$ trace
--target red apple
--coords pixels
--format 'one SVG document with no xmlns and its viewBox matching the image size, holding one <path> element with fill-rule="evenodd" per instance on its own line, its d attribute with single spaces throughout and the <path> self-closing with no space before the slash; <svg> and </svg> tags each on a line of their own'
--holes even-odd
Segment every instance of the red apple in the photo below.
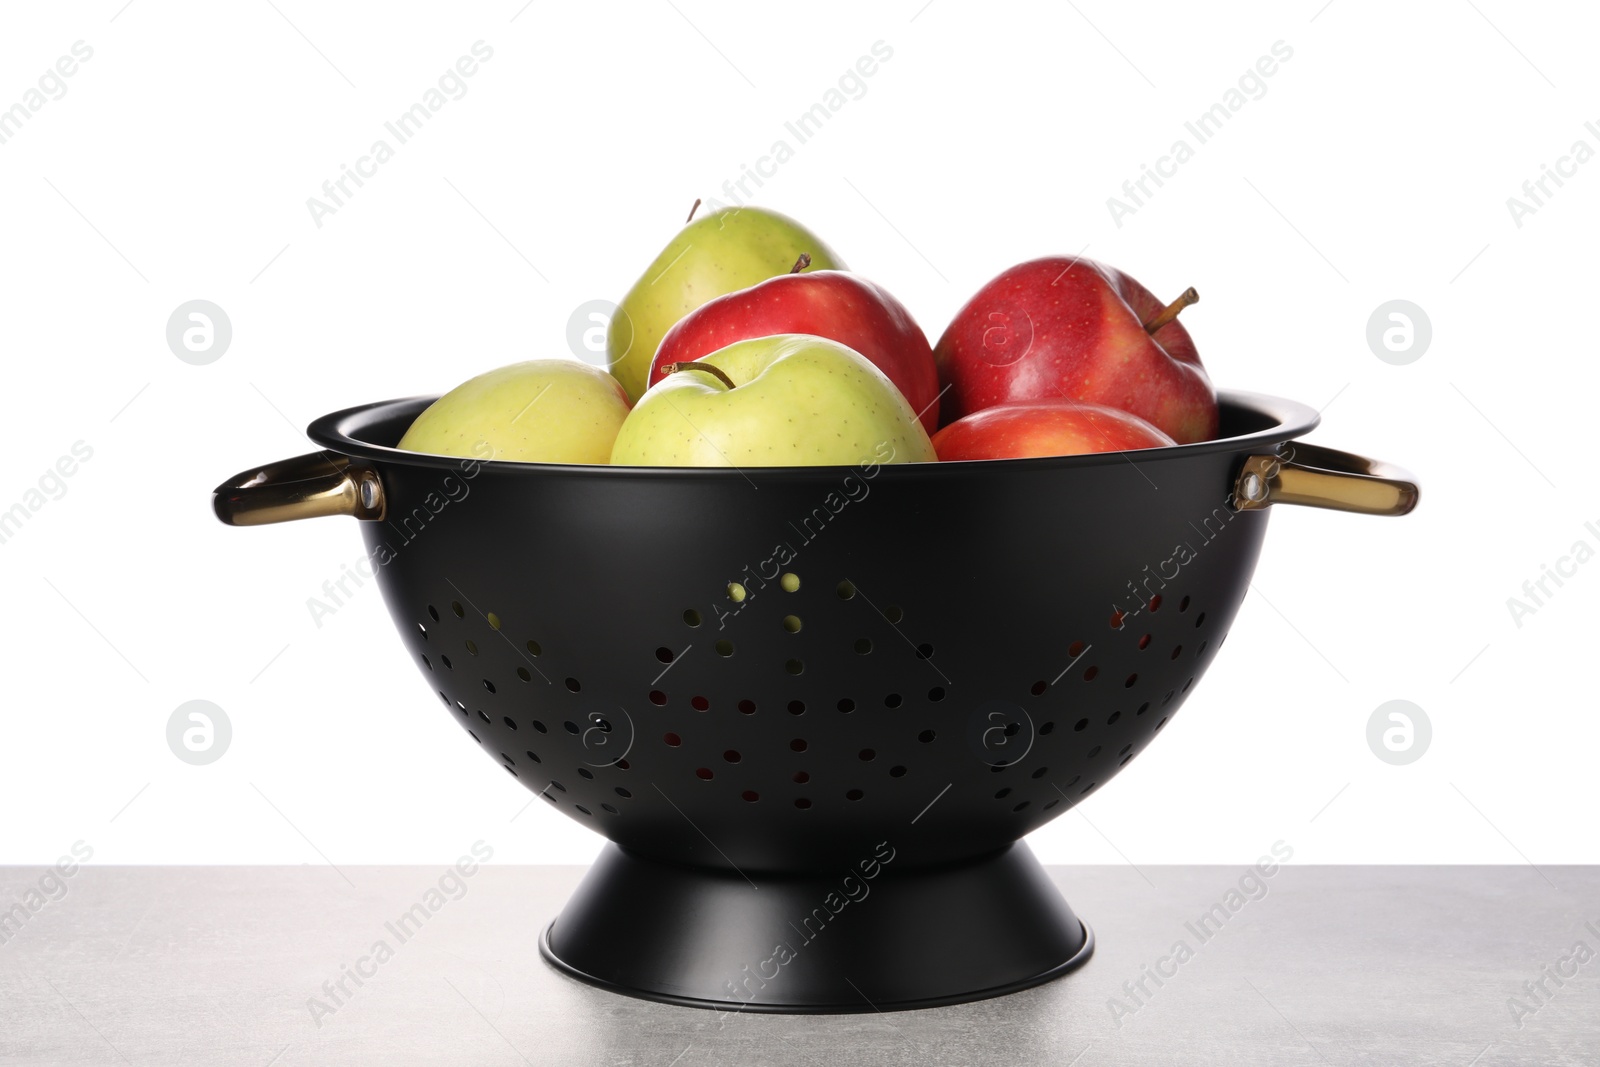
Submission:
<svg viewBox="0 0 1600 1067">
<path fill-rule="evenodd" d="M 1207 439 L 1217 433 L 1218 409 L 1214 391 L 1186 328 L 1175 320 L 1181 308 L 1199 299 L 1192 289 L 1167 306 L 1132 277 L 1091 260 L 1075 257 L 1049 257 L 1015 265 L 988 283 L 959 311 L 934 350 L 942 382 L 948 389 L 942 401 L 945 424 L 996 404 L 1066 397 L 1114 407 L 1139 416 L 1182 444 Z"/>
<path fill-rule="evenodd" d="M 666 365 L 692 361 L 740 340 L 789 333 L 811 334 L 842 343 L 874 363 L 900 390 L 930 435 L 938 427 L 938 376 L 929 342 L 906 308 L 882 288 L 854 273 L 823 270 L 772 277 L 747 288 L 712 299 L 678 321 L 663 337 L 650 368 L 648 385 L 661 381 Z M 796 271 L 810 261 L 804 256 Z"/>
<path fill-rule="evenodd" d="M 1116 408 L 1058 397 L 1045 400 L 1010 402 L 993 406 L 963 417 L 943 428 L 932 439 L 940 461 L 1034 457 L 1131 450 L 1175 445 L 1173 439 L 1143 419 Z"/>
</svg>

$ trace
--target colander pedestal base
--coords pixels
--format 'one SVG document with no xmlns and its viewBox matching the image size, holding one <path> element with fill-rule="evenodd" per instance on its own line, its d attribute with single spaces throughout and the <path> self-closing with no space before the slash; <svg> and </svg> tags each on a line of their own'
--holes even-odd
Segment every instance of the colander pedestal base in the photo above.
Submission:
<svg viewBox="0 0 1600 1067">
<path fill-rule="evenodd" d="M 914 869 L 886 843 L 852 867 L 782 874 L 699 869 L 659 862 L 608 844 L 567 905 L 541 936 L 541 953 L 550 963 L 573 977 L 619 993 L 651 1000 L 722 1010 L 788 1013 L 851 1013 L 928 1007 L 988 998 L 1046 982 L 1084 963 L 1093 951 L 1093 939 L 1026 846 L 1019 842 L 975 861 Z"/>
</svg>

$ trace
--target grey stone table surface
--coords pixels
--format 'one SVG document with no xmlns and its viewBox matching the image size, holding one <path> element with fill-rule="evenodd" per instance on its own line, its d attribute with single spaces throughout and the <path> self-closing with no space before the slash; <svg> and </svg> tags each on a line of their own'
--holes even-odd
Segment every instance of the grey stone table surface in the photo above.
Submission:
<svg viewBox="0 0 1600 1067">
<path fill-rule="evenodd" d="M 1248 867 L 1051 867 L 1051 876 L 1098 935 L 1097 952 L 1085 967 L 1041 988 L 962 1006 L 887 1014 L 778 1016 L 671 1007 L 610 994 L 566 978 L 540 960 L 536 939 L 583 873 L 578 867 L 499 867 L 487 863 L 467 879 L 450 879 L 444 867 L 83 867 L 67 878 L 27 868 L 0 868 L 0 937 L 0 1065 L 77 1065 L 535 1064 L 688 1067 L 707 1064 L 939 1065 L 1006 1064 L 1450 1065 L 1600 1065 L 1600 867 L 1281 867 L 1270 880 L 1248 879 Z M 402 941 L 386 925 L 419 902 L 438 906 Z M 1229 916 L 1213 933 L 1194 924 L 1219 903 Z"/>
</svg>

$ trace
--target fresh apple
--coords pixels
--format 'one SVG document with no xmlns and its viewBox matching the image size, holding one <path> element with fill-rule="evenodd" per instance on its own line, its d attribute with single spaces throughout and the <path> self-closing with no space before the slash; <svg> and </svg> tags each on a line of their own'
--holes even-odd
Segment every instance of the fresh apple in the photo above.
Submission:
<svg viewBox="0 0 1600 1067">
<path fill-rule="evenodd" d="M 1142 419 L 1121 410 L 1081 401 L 1056 398 L 1047 400 L 1010 402 L 989 407 L 950 423 L 933 436 L 932 442 L 941 461 L 996 459 L 1053 456 L 1143 449 L 1174 445 L 1173 439 Z"/>
<path fill-rule="evenodd" d="M 603 370 L 568 359 L 544 359 L 516 363 L 474 377 L 439 398 L 415 419 L 397 446 L 402 449 L 443 455 L 547 463 L 607 464 L 617 433 L 629 411 L 628 398 L 618 382 Z M 486 446 L 493 454 L 483 455 Z"/>
<path fill-rule="evenodd" d="M 865 357 L 840 343 L 812 335 L 783 334 L 738 341 L 694 361 L 670 366 L 664 379 L 643 395 L 621 427 L 611 457 L 612 464 L 689 467 L 846 465 L 934 461 L 937 457 L 927 434 L 906 399 L 887 377 Z"/>
<path fill-rule="evenodd" d="M 934 349 L 944 387 L 943 422 L 949 423 L 995 404 L 1065 397 L 1114 407 L 1139 416 L 1182 444 L 1214 437 L 1218 424 L 1217 398 L 1188 332 L 1175 316 L 1198 297 L 1192 288 L 1166 306 L 1131 276 L 1091 260 L 1075 257 L 1048 257 L 1013 266 L 984 286 L 957 314 Z"/>
<path fill-rule="evenodd" d="M 759 208 L 739 207 L 718 209 L 688 223 L 662 251 L 624 297 L 607 330 L 608 367 L 635 401 L 647 388 L 647 377 L 662 336 L 680 319 L 709 300 L 791 270 L 804 252 L 817 269 L 843 269 L 843 263 L 816 235 L 785 215 Z"/>
<path fill-rule="evenodd" d="M 870 360 L 898 387 L 931 435 L 938 427 L 938 374 L 928 340 L 905 306 L 878 285 L 858 275 L 828 269 L 799 273 L 810 257 L 802 256 L 791 274 L 777 276 L 704 303 L 673 326 L 663 337 L 650 370 L 649 385 L 662 380 L 667 365 L 693 360 L 739 340 L 784 333 L 812 334 L 840 342 Z"/>
</svg>

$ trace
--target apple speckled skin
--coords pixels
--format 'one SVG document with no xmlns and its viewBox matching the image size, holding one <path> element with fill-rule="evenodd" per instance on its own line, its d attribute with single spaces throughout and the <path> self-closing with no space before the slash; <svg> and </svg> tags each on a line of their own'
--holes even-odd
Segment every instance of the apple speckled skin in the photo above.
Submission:
<svg viewBox="0 0 1600 1067">
<path fill-rule="evenodd" d="M 664 365 L 693 360 L 739 340 L 782 333 L 812 334 L 840 342 L 870 360 L 900 389 L 930 435 L 938 428 L 938 375 L 929 341 L 904 305 L 880 286 L 854 273 L 825 270 L 775 276 L 742 290 L 713 299 L 684 317 L 664 335 L 650 369 L 650 386 L 662 380 Z"/>
<path fill-rule="evenodd" d="M 732 390 L 710 373 L 687 369 L 670 374 L 641 398 L 618 434 L 610 461 L 617 465 L 697 467 L 851 465 L 935 461 L 936 456 L 929 437 L 903 395 L 869 360 L 842 344 L 812 335 L 784 334 L 735 342 L 694 362 L 715 365 L 736 384 Z"/>
<path fill-rule="evenodd" d="M 419 415 L 396 446 L 402 449 L 441 455 L 545 463 L 607 464 L 614 440 L 630 409 L 625 391 L 611 375 L 595 367 L 565 358 L 519 362 L 474 377 L 439 398 Z"/>
<path fill-rule="evenodd" d="M 822 240 L 793 219 L 763 208 L 720 208 L 688 223 L 653 261 L 623 299 L 607 330 L 607 359 L 611 371 L 623 385 L 631 399 L 636 401 L 647 387 L 647 375 L 661 339 L 676 322 L 711 299 L 790 271 L 802 253 L 810 255 L 812 269 L 844 269 L 844 264 Z"/>
<path fill-rule="evenodd" d="M 934 349 L 942 384 L 949 386 L 942 403 L 942 421 L 946 424 L 998 403 L 1066 397 L 1115 407 L 1141 417 L 1181 444 L 1214 438 L 1218 424 L 1217 398 L 1187 330 L 1176 320 L 1148 335 L 1143 328 L 1165 305 L 1130 275 L 1080 257 L 1047 257 L 1013 266 L 988 283 L 958 312 Z"/>
<path fill-rule="evenodd" d="M 982 460 L 1050 456 L 1134 450 L 1170 446 L 1176 442 L 1148 422 L 1125 411 L 1083 401 L 1057 398 L 1048 400 L 1012 402 L 993 406 L 966 416 L 941 429 L 932 439 L 940 461 Z"/>
</svg>

